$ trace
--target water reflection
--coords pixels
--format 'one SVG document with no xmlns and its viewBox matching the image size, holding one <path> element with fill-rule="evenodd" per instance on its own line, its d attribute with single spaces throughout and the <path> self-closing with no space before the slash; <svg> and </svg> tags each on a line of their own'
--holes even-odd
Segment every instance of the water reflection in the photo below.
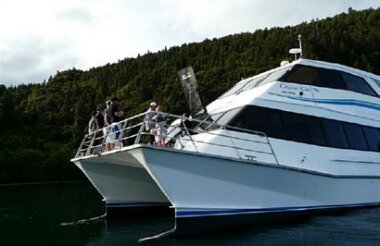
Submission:
<svg viewBox="0 0 380 246">
<path fill-rule="evenodd" d="M 152 236 L 172 228 L 174 224 L 173 218 L 167 217 L 154 217 L 141 219 L 113 220 L 107 220 L 104 216 L 104 206 L 99 195 L 88 182 L 76 183 L 50 184 L 0 187 L 0 245 L 135 245 L 140 238 Z M 380 208 L 351 210 L 349 213 L 311 217 L 297 222 L 291 221 L 286 224 L 275 224 L 258 227 L 248 227 L 221 233 L 175 239 L 165 239 L 145 242 L 141 245 L 264 245 L 319 245 L 323 244 L 336 245 L 346 244 L 365 245 L 378 245 L 380 238 Z"/>
</svg>

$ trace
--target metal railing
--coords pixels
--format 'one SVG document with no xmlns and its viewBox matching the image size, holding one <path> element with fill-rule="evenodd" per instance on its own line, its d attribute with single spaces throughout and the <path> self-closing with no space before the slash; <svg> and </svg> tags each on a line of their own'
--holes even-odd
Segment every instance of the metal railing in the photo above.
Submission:
<svg viewBox="0 0 380 246">
<path fill-rule="evenodd" d="M 265 133 L 242 128 L 222 125 L 215 122 L 195 119 L 185 118 L 181 116 L 167 113 L 162 113 L 165 119 L 164 128 L 168 131 L 160 137 L 165 138 L 165 147 L 201 152 L 200 145 L 206 145 L 233 149 L 239 159 L 243 159 L 241 152 L 243 151 L 256 154 L 272 155 L 277 165 L 279 163 L 268 138 Z M 92 155 L 98 155 L 110 151 L 122 149 L 124 147 L 136 144 L 151 144 L 151 138 L 159 136 L 146 130 L 145 125 L 149 123 L 155 123 L 150 120 L 146 112 L 128 118 L 124 120 L 85 135 L 77 151 L 75 158 Z M 251 144 L 252 147 L 255 144 L 267 145 L 270 151 L 264 151 L 253 148 L 245 148 L 236 144 L 237 141 Z M 217 141 L 210 141 L 206 138 L 206 140 L 198 137 L 201 135 L 218 138 L 227 138 L 229 143 L 220 143 Z M 241 132 L 256 136 L 259 138 L 247 137 L 246 134 L 235 136 L 231 133 Z M 188 121 L 195 126 L 188 127 L 182 121 Z M 112 144 L 111 149 L 107 149 L 108 144 Z M 195 149 L 189 149 L 190 145 Z"/>
</svg>

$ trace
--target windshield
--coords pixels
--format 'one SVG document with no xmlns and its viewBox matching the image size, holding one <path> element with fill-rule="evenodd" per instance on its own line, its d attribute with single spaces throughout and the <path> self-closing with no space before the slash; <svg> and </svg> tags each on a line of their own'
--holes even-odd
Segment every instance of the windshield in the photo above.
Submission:
<svg viewBox="0 0 380 246">
<path fill-rule="evenodd" d="M 270 82 L 279 80 L 286 72 L 290 70 L 290 66 L 285 68 L 279 69 L 270 73 L 260 74 L 255 76 L 248 79 L 243 80 L 239 82 L 229 90 L 225 93 L 218 98 L 223 98 L 234 94 L 238 94 L 245 91 Z"/>
</svg>

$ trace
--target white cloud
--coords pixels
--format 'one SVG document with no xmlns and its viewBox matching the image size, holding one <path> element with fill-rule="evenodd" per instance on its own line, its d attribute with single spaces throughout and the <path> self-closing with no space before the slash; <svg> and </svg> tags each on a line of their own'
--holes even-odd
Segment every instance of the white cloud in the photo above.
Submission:
<svg viewBox="0 0 380 246">
<path fill-rule="evenodd" d="M 286 1 L 268 0 L 180 0 L 134 0 L 33 0 L 0 0 L 0 83 L 11 84 L 34 82 L 41 82 L 57 71 L 74 67 L 84 69 L 116 61 L 125 57 L 135 57 L 138 53 L 142 54 L 148 51 L 155 51 L 176 45 L 248 31 L 252 32 L 259 28 L 292 25 L 315 18 L 322 18 L 340 13 L 351 7 L 355 9 L 362 9 L 370 7 L 376 8 L 380 6 L 380 2 L 368 0 L 356 1 L 325 0 L 313 1 L 291 0 Z"/>
</svg>

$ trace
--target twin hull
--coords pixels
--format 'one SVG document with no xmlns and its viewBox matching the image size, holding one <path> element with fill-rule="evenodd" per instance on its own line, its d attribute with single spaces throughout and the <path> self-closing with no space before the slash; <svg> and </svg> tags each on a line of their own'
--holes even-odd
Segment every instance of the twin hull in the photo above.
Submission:
<svg viewBox="0 0 380 246">
<path fill-rule="evenodd" d="M 104 198 L 107 208 L 143 208 L 146 212 L 150 208 L 167 208 L 171 205 L 175 210 L 176 230 L 182 233 L 187 230 L 190 225 L 192 231 L 201 230 L 206 226 L 226 225 L 235 222 L 237 217 L 243 220 L 249 217 L 254 218 L 259 218 L 263 215 L 271 215 L 326 209 L 378 205 L 380 201 L 380 177 L 346 175 L 341 176 L 298 169 L 281 165 L 258 163 L 206 154 L 144 145 L 135 145 L 97 156 L 90 156 L 74 159 L 75 164 L 81 169 Z"/>
</svg>

